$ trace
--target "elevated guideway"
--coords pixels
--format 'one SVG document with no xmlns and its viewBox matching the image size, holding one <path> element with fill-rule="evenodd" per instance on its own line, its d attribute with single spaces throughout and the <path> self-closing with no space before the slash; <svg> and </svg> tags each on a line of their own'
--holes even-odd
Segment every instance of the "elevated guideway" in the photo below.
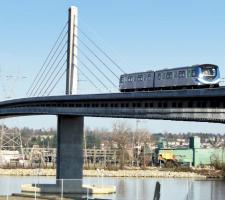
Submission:
<svg viewBox="0 0 225 200">
<path fill-rule="evenodd" d="M 24 98 L 0 102 L 0 117 L 24 116 L 27 115 L 60 115 L 79 116 L 102 117 L 129 118 L 156 119 L 191 121 L 217 122 L 224 123 L 225 121 L 225 87 L 218 88 L 200 89 L 189 90 L 191 89 L 183 90 L 165 90 L 146 92 L 118 93 L 95 94 L 81 95 L 72 95 L 54 96 L 42 97 Z"/>
</svg>

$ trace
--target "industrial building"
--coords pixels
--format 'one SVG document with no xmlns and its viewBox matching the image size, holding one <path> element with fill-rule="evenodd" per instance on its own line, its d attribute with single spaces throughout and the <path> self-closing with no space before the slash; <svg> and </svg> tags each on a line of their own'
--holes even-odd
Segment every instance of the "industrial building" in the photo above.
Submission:
<svg viewBox="0 0 225 200">
<path fill-rule="evenodd" d="M 161 160 L 170 160 L 178 162 L 178 163 L 196 167 L 205 165 L 209 165 L 216 161 L 218 161 L 222 163 L 225 162 L 225 160 L 224 147 L 220 148 L 202 148 L 201 146 L 200 137 L 194 136 L 195 137 L 190 137 L 189 142 L 189 147 L 169 148 L 165 148 L 165 141 L 163 141 L 159 144 L 157 149 L 156 150 L 157 157 Z"/>
</svg>

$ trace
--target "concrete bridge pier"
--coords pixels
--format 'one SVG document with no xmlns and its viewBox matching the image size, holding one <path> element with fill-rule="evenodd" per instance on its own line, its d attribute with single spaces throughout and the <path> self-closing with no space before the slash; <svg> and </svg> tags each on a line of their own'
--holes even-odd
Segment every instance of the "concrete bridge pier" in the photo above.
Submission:
<svg viewBox="0 0 225 200">
<path fill-rule="evenodd" d="M 82 187 L 83 169 L 83 138 L 84 116 L 70 116 L 58 115 L 57 142 L 57 173 L 56 171 L 57 184 L 63 184 L 64 190 L 73 190 L 67 192 L 76 192 L 80 191 Z"/>
<path fill-rule="evenodd" d="M 82 187 L 83 169 L 83 138 L 84 116 L 78 116 L 58 115 L 57 140 L 57 159 L 56 180 L 56 184 L 41 184 L 36 187 L 34 185 L 22 185 L 22 192 L 33 192 L 35 191 L 39 193 L 62 193 L 66 194 L 87 193 L 87 187 Z"/>
<path fill-rule="evenodd" d="M 59 115 L 58 118 L 57 141 L 57 159 L 56 184 L 41 184 L 37 186 L 28 184 L 29 185 L 22 185 L 22 192 L 31 192 L 31 196 L 35 192 L 49 194 L 61 194 L 65 195 L 70 194 L 86 194 L 88 190 L 89 194 L 106 194 L 113 193 L 117 190 L 115 186 L 104 186 L 82 185 L 83 171 L 83 138 L 84 116 L 77 116 Z"/>
</svg>

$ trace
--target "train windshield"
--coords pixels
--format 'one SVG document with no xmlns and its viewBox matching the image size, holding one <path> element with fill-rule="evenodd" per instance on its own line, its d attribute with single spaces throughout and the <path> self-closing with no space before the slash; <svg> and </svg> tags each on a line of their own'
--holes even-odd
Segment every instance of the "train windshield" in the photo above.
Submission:
<svg viewBox="0 0 225 200">
<path fill-rule="evenodd" d="M 217 66 L 213 66 L 209 65 L 210 66 L 202 66 L 201 68 L 202 74 L 205 79 L 214 79 L 216 77 L 217 73 Z"/>
</svg>

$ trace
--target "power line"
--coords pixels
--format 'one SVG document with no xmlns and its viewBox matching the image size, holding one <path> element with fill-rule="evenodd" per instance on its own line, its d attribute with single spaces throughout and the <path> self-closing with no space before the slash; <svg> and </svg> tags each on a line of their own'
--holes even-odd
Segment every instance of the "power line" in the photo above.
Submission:
<svg viewBox="0 0 225 200">
<path fill-rule="evenodd" d="M 78 40 L 93 54 L 107 69 L 119 80 L 118 76 L 102 61 L 103 60 L 99 58 L 94 52 L 95 51 L 93 51 L 80 39 L 77 35 Z"/>
<path fill-rule="evenodd" d="M 125 72 L 112 58 L 98 46 L 89 36 L 86 36 L 88 35 L 83 32 L 81 28 L 75 25 L 79 30 L 92 44 L 104 55 L 118 68 L 121 72 L 125 74 Z"/>
<path fill-rule="evenodd" d="M 80 48 L 76 46 L 80 53 L 94 66 L 99 72 L 100 74 L 101 72 L 102 76 L 104 76 L 106 80 L 107 80 L 116 88 L 118 87 L 105 75 L 93 61 L 83 52 Z"/>
<path fill-rule="evenodd" d="M 38 77 L 45 65 L 51 54 L 53 50 L 56 46 L 64 31 L 68 23 L 68 20 L 63 27 L 63 28 L 58 37 L 56 41 L 53 45 L 48 55 L 44 61 L 41 67 L 35 77 L 33 81 L 26 94 L 28 95 L 30 91 L 35 83 Z"/>
<path fill-rule="evenodd" d="M 45 72 L 49 66 L 52 60 L 55 56 L 56 52 L 57 52 L 61 45 L 64 40 L 67 33 L 66 31 L 66 33 L 63 37 L 61 41 L 51 57 L 50 60 L 46 66 L 45 66 L 44 70 L 41 74 L 41 75 L 35 85 L 30 93 L 30 97 L 34 91 L 35 89 L 36 91 L 36 87 L 37 87 L 39 82 L 42 78 Z"/>
</svg>

